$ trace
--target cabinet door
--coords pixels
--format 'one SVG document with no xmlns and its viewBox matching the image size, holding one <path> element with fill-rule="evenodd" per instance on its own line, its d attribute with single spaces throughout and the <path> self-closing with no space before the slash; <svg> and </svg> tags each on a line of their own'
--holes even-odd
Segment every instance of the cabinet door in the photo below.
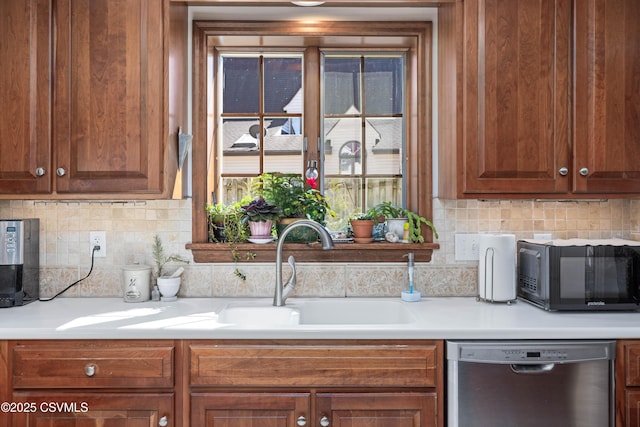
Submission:
<svg viewBox="0 0 640 427">
<path fill-rule="evenodd" d="M 462 192 L 468 194 L 481 194 L 565 193 L 570 189 L 569 176 L 562 176 L 559 170 L 564 167 L 569 168 L 569 146 L 570 140 L 569 101 L 571 0 L 464 0 L 463 69 L 463 148 L 458 154 L 464 175 Z"/>
<path fill-rule="evenodd" d="M 162 190 L 163 148 L 165 144 L 166 86 L 165 23 L 169 1 L 135 0 L 59 0 L 55 7 L 56 41 L 54 48 L 55 65 L 54 120 L 55 167 L 59 176 L 56 180 L 56 191 L 62 193 L 158 193 Z"/>
<path fill-rule="evenodd" d="M 249 426 L 272 427 L 289 427 L 302 424 L 297 424 L 298 420 L 304 420 L 309 426 L 310 406 L 310 399 L 308 393 L 191 393 L 191 425 L 206 427 L 242 427 Z"/>
<path fill-rule="evenodd" d="M 640 193 L 640 2 L 636 0 L 576 0 L 576 21 L 575 120 L 575 158 L 574 167 L 577 171 L 573 191 L 580 193 Z"/>
<path fill-rule="evenodd" d="M 329 425 L 333 427 L 421 427 L 438 426 L 436 393 L 322 393 L 317 395 L 317 420 L 312 421 L 311 425 Z"/>
<path fill-rule="evenodd" d="M 0 117 L 0 194 L 49 193 L 51 188 L 50 153 L 51 145 L 50 124 L 50 85 L 51 63 L 50 58 L 51 0 L 25 0 L 23 1 L 0 1 L 0 68 L 2 72 L 0 78 L 0 98 L 2 102 L 2 113 Z"/>
<path fill-rule="evenodd" d="M 16 393 L 12 402 L 25 402 L 21 412 L 13 414 L 12 426 L 33 427 L 39 426 L 58 427 L 146 427 L 162 425 L 175 425 L 173 417 L 173 396 L 165 394 L 122 394 L 88 393 L 81 394 L 49 392 L 45 393 Z"/>
</svg>

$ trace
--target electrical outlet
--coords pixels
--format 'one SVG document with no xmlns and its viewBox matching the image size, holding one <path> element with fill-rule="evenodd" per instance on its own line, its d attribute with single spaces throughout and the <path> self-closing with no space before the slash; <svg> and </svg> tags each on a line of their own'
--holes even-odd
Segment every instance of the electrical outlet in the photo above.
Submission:
<svg viewBox="0 0 640 427">
<path fill-rule="evenodd" d="M 94 246 L 98 246 L 101 248 L 95 252 L 94 257 L 106 257 L 106 233 L 103 231 L 92 231 L 89 236 L 90 244 L 89 253 L 90 257 L 93 253 Z"/>
<path fill-rule="evenodd" d="M 465 233 L 456 233 L 455 236 L 454 248 L 456 261 L 464 261 L 479 260 L 479 234 Z"/>
</svg>

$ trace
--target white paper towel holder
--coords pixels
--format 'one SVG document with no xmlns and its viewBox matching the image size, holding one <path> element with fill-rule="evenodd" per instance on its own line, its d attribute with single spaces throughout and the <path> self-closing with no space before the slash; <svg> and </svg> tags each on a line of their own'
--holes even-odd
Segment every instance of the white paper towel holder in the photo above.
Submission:
<svg viewBox="0 0 640 427">
<path fill-rule="evenodd" d="M 482 297 L 479 288 L 476 298 L 477 301 L 480 301 L 492 303 L 505 303 L 508 305 L 510 305 L 518 300 L 516 299 L 500 300 L 496 300 L 493 298 L 494 294 L 494 259 L 495 251 L 493 247 L 489 247 L 485 250 L 484 263 L 485 261 L 484 272 L 484 298 Z M 487 291 L 487 262 L 489 258 L 489 251 L 491 254 L 491 268 L 490 295 Z"/>
</svg>

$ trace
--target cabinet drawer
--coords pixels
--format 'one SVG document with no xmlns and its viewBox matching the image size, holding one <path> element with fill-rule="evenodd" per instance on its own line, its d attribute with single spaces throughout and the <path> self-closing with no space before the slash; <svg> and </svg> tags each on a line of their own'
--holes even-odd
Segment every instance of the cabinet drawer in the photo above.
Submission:
<svg viewBox="0 0 640 427">
<path fill-rule="evenodd" d="M 48 343 L 19 343 L 13 349 L 13 365 L 12 370 L 13 384 L 15 388 L 110 388 L 125 387 L 129 388 L 142 387 L 172 387 L 174 382 L 173 373 L 173 359 L 174 349 L 173 342 L 169 342 L 165 345 L 156 344 L 152 345 L 143 341 L 121 342 L 96 342 L 61 341 Z"/>
<path fill-rule="evenodd" d="M 339 387 L 435 387 L 437 380 L 437 361 L 441 359 L 441 349 L 435 344 L 387 345 L 358 345 L 319 343 L 306 345 L 273 344 L 254 345 L 222 344 L 194 344 L 190 345 L 190 382 L 192 386 L 293 386 L 316 387 L 324 386 Z"/>
</svg>

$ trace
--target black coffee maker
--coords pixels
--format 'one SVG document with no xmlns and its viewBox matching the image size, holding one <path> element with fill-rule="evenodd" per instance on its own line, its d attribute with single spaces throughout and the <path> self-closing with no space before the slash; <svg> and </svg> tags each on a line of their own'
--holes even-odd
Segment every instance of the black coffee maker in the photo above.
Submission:
<svg viewBox="0 0 640 427">
<path fill-rule="evenodd" d="M 7 307 L 20 306 L 39 299 L 39 219 L 0 220 L 0 308 Z"/>
</svg>

